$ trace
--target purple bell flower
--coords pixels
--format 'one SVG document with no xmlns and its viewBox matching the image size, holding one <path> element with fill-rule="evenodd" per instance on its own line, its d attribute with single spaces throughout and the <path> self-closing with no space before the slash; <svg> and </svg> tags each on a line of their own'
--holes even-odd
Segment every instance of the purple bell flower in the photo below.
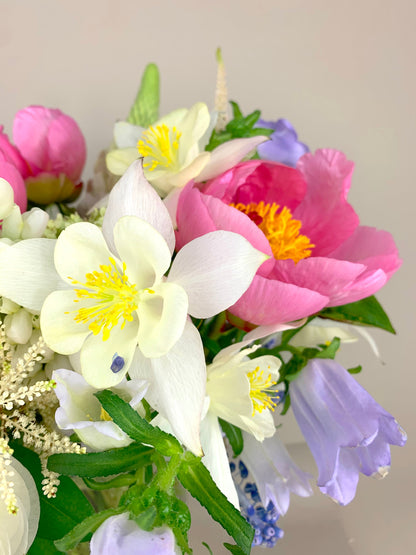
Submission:
<svg viewBox="0 0 416 555">
<path fill-rule="evenodd" d="M 270 140 L 258 145 L 257 150 L 259 155 L 262 159 L 275 161 L 291 167 L 295 167 L 299 158 L 309 151 L 308 146 L 298 140 L 297 133 L 289 121 L 285 119 L 280 119 L 275 122 L 266 121 L 261 119 L 256 123 L 256 127 L 273 129 L 275 131 L 269 136 Z"/>
<path fill-rule="evenodd" d="M 376 402 L 341 365 L 332 360 L 315 359 L 310 361 L 295 380 L 290 385 L 291 403 L 295 417 L 318 466 L 319 475 L 317 483 L 322 492 L 326 494 L 342 505 L 346 505 L 354 498 L 360 472 L 367 476 L 384 477 L 389 471 L 391 461 L 390 445 L 405 445 L 406 435 L 395 419 Z"/>
<path fill-rule="evenodd" d="M 178 555 L 182 552 L 176 544 L 175 538 L 171 529 L 166 527 L 158 528 L 151 531 L 142 530 L 133 520 L 129 519 L 129 513 L 122 513 L 122 514 L 110 517 L 95 531 L 92 537 L 90 545 L 91 555 L 122 555 L 126 554 L 145 555 Z"/>
</svg>

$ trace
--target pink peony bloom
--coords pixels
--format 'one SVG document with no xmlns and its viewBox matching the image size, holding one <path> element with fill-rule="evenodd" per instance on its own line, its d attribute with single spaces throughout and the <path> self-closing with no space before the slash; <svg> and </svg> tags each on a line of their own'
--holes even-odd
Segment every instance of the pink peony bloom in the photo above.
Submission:
<svg viewBox="0 0 416 555">
<path fill-rule="evenodd" d="M 66 200 L 73 200 L 78 196 L 81 186 L 80 179 L 86 156 L 86 147 L 84 138 L 77 124 L 74 120 L 57 109 L 50 109 L 40 106 L 31 106 L 18 112 L 15 117 L 13 127 L 13 138 L 16 146 L 12 145 L 0 126 L 0 159 L 14 166 L 26 183 L 27 194 L 30 200 L 42 204 Z"/>
<path fill-rule="evenodd" d="M 12 149 L 14 148 L 8 141 L 7 135 L 2 134 L 2 128 L 0 125 L 0 177 L 6 180 L 12 187 L 14 194 L 14 201 L 23 213 L 27 207 L 27 198 L 24 180 L 20 172 L 14 163 L 14 159 L 13 157 L 15 154 Z"/>
<path fill-rule="evenodd" d="M 177 215 L 178 228 L 177 237 L 178 249 L 196 237 L 217 229 L 224 229 L 242 234 L 258 249 L 270 255 L 270 259 L 260 267 L 249 289 L 229 310 L 231 314 L 251 324 L 271 326 L 309 316 L 327 306 L 334 306 L 357 301 L 377 292 L 401 264 L 393 238 L 390 233 L 359 225 L 359 218 L 346 199 L 354 165 L 339 151 L 326 149 L 302 156 L 295 169 L 274 162 L 255 160 L 241 163 L 219 176 L 201 185 L 191 181 L 184 189 L 179 200 Z"/>
</svg>

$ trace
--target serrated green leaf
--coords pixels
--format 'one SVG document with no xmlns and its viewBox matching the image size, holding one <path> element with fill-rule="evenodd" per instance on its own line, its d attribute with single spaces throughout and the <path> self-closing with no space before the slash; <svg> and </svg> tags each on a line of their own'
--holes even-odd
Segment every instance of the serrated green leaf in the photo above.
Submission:
<svg viewBox="0 0 416 555">
<path fill-rule="evenodd" d="M 37 533 L 38 537 L 49 540 L 54 540 L 64 535 L 82 520 L 92 514 L 94 511 L 91 505 L 85 496 L 71 479 L 65 476 L 60 476 L 60 484 L 55 498 L 47 498 L 42 491 L 42 481 L 44 478 L 41 472 L 41 467 L 38 455 L 16 443 L 13 443 L 14 455 L 30 472 L 36 484 L 38 490 L 41 510 L 38 531 Z"/>
<path fill-rule="evenodd" d="M 220 523 L 223 527 L 242 549 L 242 553 L 246 555 L 250 553 L 252 543 L 254 535 L 254 530 L 237 509 L 232 505 L 218 488 L 212 478 L 209 472 L 200 459 L 188 452 L 187 455 L 187 464 L 183 464 L 178 473 L 178 478 L 181 483 L 200 504 L 205 507 L 213 519 Z"/>
<path fill-rule="evenodd" d="M 52 455 L 48 460 L 48 468 L 63 475 L 87 477 L 91 478 L 94 477 L 107 476 L 129 470 L 136 469 L 148 459 L 153 450 L 151 447 L 145 446 L 138 443 L 133 443 L 125 447 L 100 452 L 83 454 L 60 454 Z"/>
<path fill-rule="evenodd" d="M 242 550 L 239 546 L 227 543 L 223 543 L 224 547 L 234 555 L 245 555 L 245 551 Z"/>
<path fill-rule="evenodd" d="M 175 437 L 151 425 L 145 420 L 126 402 L 109 390 L 105 390 L 95 394 L 105 410 L 116 424 L 130 437 L 136 441 L 154 446 L 163 456 L 170 456 L 183 453 L 183 449 Z"/>
<path fill-rule="evenodd" d="M 259 119 L 261 114 L 260 110 L 256 110 L 244 118 L 245 120 L 246 127 L 251 129 L 254 125 Z"/>
<path fill-rule="evenodd" d="M 361 372 L 362 371 L 362 367 L 363 366 L 359 365 L 358 366 L 351 368 L 348 369 L 348 372 L 352 374 L 357 374 Z"/>
<path fill-rule="evenodd" d="M 243 437 L 241 429 L 234 425 L 221 419 L 219 419 L 220 424 L 223 431 L 225 433 L 233 451 L 233 454 L 235 457 L 241 454 L 242 450 L 243 452 L 244 442 Z"/>
<path fill-rule="evenodd" d="M 78 524 L 64 536 L 54 542 L 57 549 L 61 552 L 65 552 L 76 547 L 89 533 L 93 533 L 104 521 L 113 516 L 126 512 L 126 507 L 118 507 L 116 508 L 110 508 L 98 513 L 94 513 Z"/>
<path fill-rule="evenodd" d="M 340 306 L 327 308 L 321 311 L 318 316 L 338 321 L 359 325 L 377 327 L 394 334 L 396 333 L 392 325 L 388 316 L 374 295 L 360 301 Z"/>
<path fill-rule="evenodd" d="M 134 103 L 130 111 L 128 118 L 128 122 L 146 128 L 153 124 L 159 117 L 160 87 L 159 69 L 155 64 L 151 63 L 146 66 L 142 77 L 141 84 Z"/>
</svg>

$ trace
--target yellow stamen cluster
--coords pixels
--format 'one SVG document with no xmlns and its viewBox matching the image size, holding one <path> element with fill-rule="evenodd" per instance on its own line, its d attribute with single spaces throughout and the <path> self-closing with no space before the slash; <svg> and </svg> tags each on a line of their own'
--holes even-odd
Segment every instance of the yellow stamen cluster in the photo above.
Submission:
<svg viewBox="0 0 416 555">
<path fill-rule="evenodd" d="M 277 383 L 272 381 L 271 373 L 264 375 L 264 370 L 260 370 L 260 367 L 256 367 L 252 372 L 246 373 L 250 383 L 250 395 L 253 405 L 253 417 L 256 411 L 260 413 L 266 409 L 274 410 L 276 403 L 270 394 L 270 389 Z M 274 392 L 273 392 L 274 399 L 278 395 Z"/>
<path fill-rule="evenodd" d="M 176 127 L 170 128 L 164 124 L 154 127 L 152 126 L 142 133 L 142 138 L 138 141 L 137 146 L 139 154 L 145 158 L 144 164 L 144 168 L 150 171 L 154 170 L 159 166 L 162 168 L 168 168 L 172 170 L 179 170 L 179 161 L 178 157 L 179 143 L 181 133 L 177 131 Z"/>
<path fill-rule="evenodd" d="M 265 203 L 262 201 L 259 203 L 251 203 L 247 205 L 240 203 L 231 205 L 240 211 L 248 215 L 263 232 L 268 240 L 275 258 L 279 260 L 291 259 L 296 263 L 305 258 L 311 256 L 311 250 L 315 245 L 312 244 L 307 236 L 300 234 L 301 222 L 293 218 L 290 210 L 286 206 L 278 213 L 280 206 L 275 203 Z"/>
<path fill-rule="evenodd" d="M 112 328 L 118 324 L 120 318 L 123 318 L 122 330 L 127 322 L 133 320 L 133 313 L 138 307 L 138 292 L 134 284 L 130 284 L 125 273 L 127 266 L 123 263 L 122 274 L 117 267 L 115 260 L 110 257 L 110 265 L 100 265 L 100 272 L 96 271 L 86 274 L 86 283 L 81 283 L 72 279 L 73 285 L 82 285 L 84 288 L 74 289 L 77 297 L 74 301 L 79 303 L 79 299 L 90 299 L 96 301 L 93 306 L 80 308 L 74 319 L 77 323 L 89 323 L 89 328 L 96 336 L 103 330 L 103 341 L 108 339 Z"/>
</svg>

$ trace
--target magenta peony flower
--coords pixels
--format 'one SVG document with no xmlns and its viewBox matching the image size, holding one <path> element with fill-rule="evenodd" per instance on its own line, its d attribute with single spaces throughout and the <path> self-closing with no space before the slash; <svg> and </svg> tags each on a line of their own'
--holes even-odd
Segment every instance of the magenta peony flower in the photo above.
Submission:
<svg viewBox="0 0 416 555">
<path fill-rule="evenodd" d="M 25 185 L 23 176 L 26 176 L 29 171 L 28 166 L 16 147 L 11 144 L 7 135 L 3 131 L 3 126 L 0 126 L 0 177 L 6 180 L 12 187 L 14 194 L 14 202 L 18 205 L 22 212 L 26 210 L 27 204 L 27 198 Z"/>
<path fill-rule="evenodd" d="M 81 186 L 80 179 L 86 156 L 85 140 L 78 126 L 74 120 L 57 109 L 50 109 L 40 106 L 31 106 L 18 112 L 15 117 L 13 127 L 13 138 L 16 146 L 12 145 L 0 126 L 0 165 L 2 160 L 13 166 L 25 181 L 26 185 L 28 198 L 36 203 L 45 204 L 64 200 L 68 201 L 73 200 L 78 196 Z"/>
<path fill-rule="evenodd" d="M 327 306 L 335 306 L 360 300 L 376 292 L 398 268 L 401 262 L 392 236 L 387 232 L 359 225 L 359 218 L 347 200 L 353 166 L 340 151 L 326 149 L 302 156 L 295 169 L 269 161 L 253 160 L 241 163 L 219 176 L 202 184 L 188 183 L 180 196 L 177 213 L 178 230 L 177 237 L 178 249 L 196 237 L 217 229 L 233 231 L 244 235 L 254 247 L 271 256 L 259 269 L 251 285 L 244 295 L 229 309 L 230 313 L 251 324 L 271 326 L 309 316 Z"/>
</svg>

